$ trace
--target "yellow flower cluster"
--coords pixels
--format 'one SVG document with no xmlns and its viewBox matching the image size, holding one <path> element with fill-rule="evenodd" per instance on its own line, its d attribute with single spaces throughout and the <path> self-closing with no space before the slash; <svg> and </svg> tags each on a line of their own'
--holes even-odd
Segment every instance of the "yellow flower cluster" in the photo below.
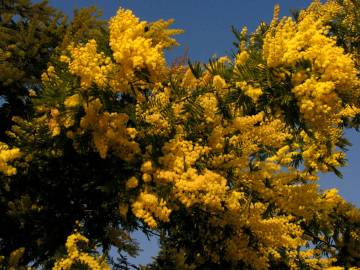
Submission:
<svg viewBox="0 0 360 270">
<path fill-rule="evenodd" d="M 153 169 L 152 162 L 149 160 L 143 163 L 141 167 L 141 172 L 143 173 L 142 178 L 145 183 L 151 182 L 152 181 L 152 177 L 151 175 L 153 171 Z"/>
<path fill-rule="evenodd" d="M 177 70 L 177 73 L 185 72 L 184 73 L 180 80 L 181 82 L 181 88 L 185 89 L 189 91 L 189 93 L 193 90 L 199 88 L 197 87 L 202 87 L 207 85 L 212 82 L 211 81 L 211 76 L 209 72 L 204 72 L 200 78 L 195 78 L 190 68 L 186 68 L 186 69 Z M 218 76 L 222 79 L 219 75 L 216 76 Z M 214 78 L 216 77 L 215 75 Z"/>
<path fill-rule="evenodd" d="M 109 80 L 110 75 L 114 70 L 114 65 L 111 60 L 110 57 L 106 57 L 103 52 L 97 53 L 97 42 L 93 39 L 83 46 L 76 46 L 71 45 L 67 48 L 71 56 L 70 58 L 64 55 L 60 56 L 60 61 L 68 63 L 69 67 L 69 71 L 73 74 L 80 77 L 81 88 L 86 90 L 94 83 L 99 87 L 106 87 Z"/>
<path fill-rule="evenodd" d="M 17 171 L 16 168 L 8 164 L 10 162 L 20 157 L 21 155 L 20 149 L 16 148 L 10 149 L 10 147 L 4 143 L 0 142 L 0 172 L 6 175 L 6 176 L 10 176 L 16 174 Z"/>
<path fill-rule="evenodd" d="M 65 126 L 63 127 L 68 128 L 75 124 L 74 114 L 71 112 L 65 112 L 61 113 L 57 108 L 51 108 L 50 111 L 49 115 L 48 126 L 52 136 L 54 137 L 60 135 L 61 130 L 61 126 Z"/>
<path fill-rule="evenodd" d="M 285 123 L 281 112 L 272 115 L 260 105 L 259 99 L 267 89 L 259 82 L 241 77 L 241 65 L 252 63 L 253 54 L 246 46 L 247 29 L 243 29 L 239 53 L 233 63 L 227 58 L 221 58 L 196 78 L 190 68 L 178 67 L 167 70 L 163 49 L 176 44 L 170 35 L 177 33 L 166 29 L 170 22 L 159 21 L 151 24 L 141 21 L 128 10 L 120 9 L 110 23 L 110 46 L 113 51 L 114 63 L 102 53 L 98 53 L 95 39 L 82 46 L 69 46 L 70 57 L 61 55 L 61 61 L 68 63 L 70 72 L 79 77 L 83 90 L 94 86 L 129 93 L 135 98 L 135 127 L 130 127 L 129 116 L 125 113 L 107 111 L 99 97 L 89 95 L 90 91 L 65 93 L 67 97 L 61 106 L 47 110 L 48 126 L 53 136 L 61 135 L 61 128 L 65 126 L 69 139 L 90 133 L 92 144 L 102 158 L 107 158 L 110 152 L 123 160 L 134 163 L 134 174 L 124 182 L 125 191 L 129 196 L 118 204 L 121 217 L 128 217 L 130 207 L 134 216 L 153 229 L 163 222 L 169 222 L 171 213 L 177 214 L 178 208 L 205 213 L 209 222 L 206 228 L 216 230 L 216 234 L 204 232 L 203 253 L 215 262 L 220 261 L 220 254 L 225 254 L 223 259 L 236 263 L 241 261 L 255 269 L 268 269 L 271 259 L 278 263 L 286 256 L 291 269 L 296 269 L 300 259 L 317 269 L 330 267 L 333 259 L 318 258 L 315 249 L 300 250 L 306 243 L 300 224 L 322 216 L 326 227 L 332 210 L 345 209 L 348 216 L 357 214 L 349 210 L 333 189 L 321 194 L 316 183 L 318 171 L 327 172 L 341 165 L 345 155 L 336 148 L 342 134 L 343 119 L 353 117 L 360 112 L 357 102 L 359 82 L 353 60 L 338 47 L 323 23 L 329 14 L 317 18 L 315 10 L 322 6 L 318 3 L 301 15 L 298 23 L 287 17 L 278 22 L 278 6 L 264 41 L 262 55 L 270 72 L 278 72 L 280 81 L 287 79 L 288 90 L 296 99 L 305 130 L 292 129 Z M 77 246 L 78 241 L 88 242 L 80 233 L 70 236 L 67 243 L 68 257 L 58 262 L 53 269 L 69 269 L 74 262 L 81 262 L 97 269 L 102 269 L 97 260 L 80 251 Z M 248 115 L 245 107 L 229 100 L 229 115 L 224 116 L 222 103 L 234 89 L 251 98 L 255 110 Z M 9 175 L 14 172 L 7 162 L 17 158 L 19 153 L 6 149 L 0 151 L 0 170 Z M 59 108 L 74 112 L 79 107 L 83 108 L 84 115 L 67 117 Z M 292 164 L 296 158 L 304 159 L 304 166 L 295 169 Z M 54 69 L 50 67 L 43 79 L 48 81 L 55 76 Z M 221 77 L 222 72 L 211 72 L 213 67 L 230 72 Z M 74 127 L 75 119 L 80 119 L 79 127 Z M 352 232 L 353 238 L 359 237 L 358 232 Z"/>
<path fill-rule="evenodd" d="M 187 141 L 179 136 L 165 143 L 162 149 L 164 155 L 158 159 L 164 170 L 157 170 L 154 175 L 155 181 L 159 181 L 161 183 L 166 183 L 173 182 L 190 167 L 194 166 L 197 160 L 207 153 L 209 149 L 207 147 L 203 147 L 198 144 L 194 145 L 192 141 Z"/>
<path fill-rule="evenodd" d="M 234 236 L 226 241 L 225 248 L 226 252 L 225 253 L 228 260 L 234 260 L 236 258 L 244 262 L 255 269 L 269 269 L 269 256 L 273 258 L 273 260 L 280 262 L 282 258 L 280 254 L 281 250 L 289 254 L 296 251 L 298 246 L 304 244 L 304 240 L 301 238 L 303 233 L 299 225 L 294 224 L 291 215 L 266 218 L 261 217 L 266 209 L 267 205 L 259 202 L 258 203 L 252 204 L 243 216 L 241 221 L 233 221 L 235 227 L 236 225 L 237 232 Z M 257 249 L 251 246 L 251 237 L 246 233 L 244 228 L 248 228 L 252 233 L 262 244 Z"/>
<path fill-rule="evenodd" d="M 165 107 L 170 104 L 170 88 L 164 87 L 160 84 L 153 89 L 154 95 L 151 97 L 149 97 L 149 102 L 159 106 L 152 106 L 143 108 L 141 103 L 136 104 L 136 116 L 139 122 L 143 122 L 147 127 L 146 131 L 148 135 L 167 135 L 170 131 L 171 127 L 167 118 L 162 113 Z"/>
<path fill-rule="evenodd" d="M 160 112 L 157 112 L 151 113 L 150 112 L 145 114 L 145 122 L 153 126 L 153 133 L 154 135 L 158 135 L 167 134 L 170 130 L 169 131 L 170 126 L 167 120 Z"/>
<path fill-rule="evenodd" d="M 343 48 L 337 46 L 335 38 L 328 34 L 329 28 L 325 25 L 344 9 L 335 1 L 329 1 L 322 5 L 320 1 L 315 1 L 309 8 L 301 13 L 298 21 L 294 22 L 291 18 L 284 18 L 278 22 L 277 19 L 273 21 L 265 37 L 263 48 L 263 56 L 269 67 L 284 70 L 288 69 L 292 72 L 285 71 L 286 75 L 291 77 L 292 87 L 291 91 L 296 97 L 302 119 L 308 128 L 306 132 L 302 130 L 298 137 L 299 143 L 296 147 L 304 160 L 304 165 L 314 173 L 318 171 L 327 172 L 342 165 L 342 160 L 346 157 L 343 153 L 337 150 L 337 144 L 343 134 L 341 126 L 344 120 L 353 118 L 360 112 L 358 99 L 360 82 L 358 78 L 358 73 L 351 55 L 345 53 Z M 306 63 L 306 68 L 301 66 Z"/>
<path fill-rule="evenodd" d="M 284 144 L 285 140 L 292 137 L 287 131 L 283 122 L 278 119 L 268 120 L 264 118 L 264 113 L 262 112 L 252 116 L 239 116 L 234 119 L 231 123 L 229 130 L 233 132 L 233 134 L 229 136 L 229 144 L 234 147 L 234 149 L 238 148 L 242 149 L 242 156 L 247 159 L 251 154 L 259 150 L 259 145 L 265 145 L 269 147 L 273 147 L 277 148 Z M 246 163 L 240 163 L 245 167 L 246 167 Z"/>
<path fill-rule="evenodd" d="M 305 120 L 312 126 L 323 131 L 334 125 L 342 123 L 341 112 L 343 108 L 342 101 L 346 101 L 353 105 L 359 95 L 357 90 L 360 84 L 354 63 L 350 55 L 345 54 L 343 48 L 336 46 L 336 41 L 332 38 L 327 36 L 328 31 L 322 19 L 316 16 L 316 14 L 308 11 L 303 14 L 300 21 L 296 23 L 290 18 L 284 18 L 266 34 L 263 49 L 263 55 L 269 67 L 290 66 L 294 66 L 302 61 L 308 61 L 312 66 L 304 70 L 299 70 L 293 77 L 294 88 L 292 90 L 298 100 L 300 110 Z M 354 98 L 352 101 L 350 97 Z"/>
<path fill-rule="evenodd" d="M 184 31 L 180 29 L 168 29 L 168 27 L 175 21 L 172 19 L 165 21 L 161 19 L 157 21 L 149 23 L 148 25 L 148 29 L 145 33 L 145 37 L 150 38 L 152 39 L 152 43 L 155 47 L 157 45 L 164 49 L 173 47 L 179 45 L 175 39 L 171 37 L 171 36 L 183 33 Z"/>
<path fill-rule="evenodd" d="M 342 9 L 337 0 L 331 0 L 324 2 L 326 3 L 321 3 L 321 1 L 317 0 L 316 0 L 311 3 L 307 9 L 301 11 L 299 15 L 300 19 L 311 14 L 316 14 L 317 17 L 324 21 L 330 21 L 342 11 Z M 345 0 L 344 3 L 348 4 L 352 1 Z"/>
<path fill-rule="evenodd" d="M 265 246 L 274 248 L 279 247 L 294 249 L 303 244 L 303 240 L 301 238 L 303 232 L 300 226 L 290 222 L 294 219 L 289 215 L 285 216 L 279 216 L 273 217 L 266 219 L 262 219 L 259 215 L 257 221 L 252 221 L 251 218 L 257 218 L 252 216 L 248 221 L 252 229 L 259 238 L 262 238 L 261 241 Z M 280 258 L 280 254 L 277 254 L 276 257 Z M 263 211 L 259 212 L 263 214 Z"/>
<path fill-rule="evenodd" d="M 286 172 L 282 172 L 280 164 L 286 167 L 293 160 L 293 156 L 298 155 L 298 150 L 293 150 L 286 144 L 286 140 L 290 139 L 291 135 L 287 133 L 283 123 L 279 120 L 269 121 L 263 121 L 264 114 L 260 114 L 254 116 L 238 117 L 234 120 L 230 128 L 218 132 L 219 128 L 214 129 L 210 143 L 214 142 L 219 142 L 214 150 L 222 150 L 221 146 L 224 142 L 224 137 L 228 139 L 229 145 L 235 149 L 226 154 L 219 154 L 211 158 L 211 163 L 214 168 L 220 169 L 237 168 L 234 172 L 239 185 L 243 185 L 260 194 L 268 201 L 272 201 L 283 210 L 300 216 L 310 217 L 314 212 L 309 211 L 316 202 L 318 197 L 317 190 L 317 185 L 313 184 L 299 185 L 293 185 L 299 178 L 308 181 L 312 181 L 318 179 L 312 175 L 300 172 L 288 167 Z M 255 165 L 258 170 L 252 171 L 248 168 L 249 157 L 260 150 L 259 145 L 267 146 L 278 149 L 277 153 L 268 158 L 263 162 L 257 162 Z M 216 131 L 218 138 L 214 140 L 214 131 Z M 237 149 L 241 149 L 241 155 L 237 154 Z M 266 183 L 272 183 L 268 187 Z M 232 135 L 227 132 L 233 131 Z"/>
<path fill-rule="evenodd" d="M 75 94 L 65 99 L 64 104 L 66 108 L 70 108 L 79 106 L 81 102 L 81 98 L 79 94 Z"/>
<path fill-rule="evenodd" d="M 300 260 L 303 264 L 305 262 L 307 266 L 311 269 L 329 269 L 327 268 L 337 261 L 336 260 L 335 258 L 328 258 L 324 256 L 321 256 L 321 252 L 319 250 L 313 249 L 307 249 L 305 250 L 298 251 L 296 252 L 292 252 L 288 254 L 290 261 L 289 266 L 291 270 L 295 270 L 299 269 L 299 265 L 298 263 Z"/>
<path fill-rule="evenodd" d="M 163 80 L 163 76 L 167 71 L 163 50 L 178 44 L 171 36 L 183 32 L 176 29 L 168 29 L 173 20 L 148 23 L 140 20 L 134 16 L 130 10 L 120 9 L 115 17 L 110 20 L 109 29 L 110 33 L 109 44 L 113 52 L 114 63 L 111 57 L 102 52 L 98 52 L 98 43 L 93 39 L 82 45 L 71 44 L 65 53 L 59 57 L 60 61 L 66 64 L 69 71 L 80 79 L 80 86 L 83 91 L 95 86 L 105 91 L 123 92 L 132 93 L 140 103 L 144 100 L 144 94 L 140 90 L 152 87 L 158 87 L 160 91 L 164 89 L 160 83 L 156 83 L 158 79 Z M 109 112 L 103 109 L 100 100 L 90 96 L 85 92 L 70 91 L 65 87 L 65 99 L 62 106 L 37 106 L 37 112 L 47 114 L 49 132 L 53 136 L 59 136 L 64 126 L 68 138 L 75 139 L 90 130 L 94 146 L 104 159 L 110 149 L 118 156 L 128 161 L 132 160 L 136 154 L 140 152 L 139 146 L 135 141 L 136 137 L 143 135 L 134 128 L 127 127 L 128 116 L 123 113 Z M 160 110 L 142 114 L 146 123 L 152 125 L 154 129 L 154 134 L 166 134 L 170 128 L 168 121 L 162 115 Z M 43 82 L 46 87 L 52 88 L 56 83 L 63 82 L 55 71 L 55 67 L 52 64 L 42 76 Z M 81 119 L 78 124 L 74 122 L 80 112 L 77 107 L 84 107 L 85 115 L 80 115 Z M 161 101 L 166 97 L 166 90 Z M 74 125 L 79 124 L 80 128 Z M 150 179 L 145 176 L 145 180 Z"/>
<path fill-rule="evenodd" d="M 29 89 L 28 92 L 29 96 L 32 97 L 36 97 L 37 95 L 36 91 L 33 89 Z"/>
<path fill-rule="evenodd" d="M 215 75 L 213 79 L 213 83 L 214 87 L 218 90 L 221 90 L 227 87 L 226 81 L 219 75 Z"/>
<path fill-rule="evenodd" d="M 222 219 L 214 222 L 220 226 L 230 225 L 236 232 L 235 236 L 227 240 L 223 247 L 229 260 L 242 260 L 260 269 L 265 269 L 268 265 L 268 255 L 280 257 L 279 249 L 285 246 L 290 250 L 295 250 L 303 243 L 301 228 L 292 222 L 291 213 L 301 214 L 308 217 L 312 214 L 305 210 L 311 208 L 318 197 L 316 185 L 292 186 L 292 182 L 300 177 L 306 179 L 305 175 L 301 175 L 296 171 L 279 173 L 281 167 L 276 164 L 275 160 L 257 164 L 259 170 L 254 172 L 248 170 L 249 156 L 259 150 L 259 145 L 265 145 L 276 147 L 283 145 L 290 135 L 285 132 L 284 125 L 278 120 L 264 122 L 264 114 L 259 114 L 255 116 L 241 117 L 236 118 L 229 126 L 224 128 L 216 127 L 209 145 L 217 145 L 213 148 L 203 147 L 179 137 L 166 143 L 162 150 L 164 155 L 159 158 L 160 169 L 151 167 L 155 184 L 173 183 L 172 188 L 173 199 L 178 200 L 189 209 L 199 207 L 210 213 L 216 213 L 221 215 Z M 232 185 L 240 186 L 244 185 L 260 195 L 266 200 L 273 202 L 286 211 L 291 216 L 281 216 L 263 220 L 262 216 L 266 210 L 266 204 L 260 203 L 251 206 L 253 210 L 245 211 L 248 206 L 247 197 L 243 192 L 232 190 L 223 173 L 230 168 L 236 168 L 234 172 L 236 179 Z M 265 246 L 259 251 L 249 249 L 249 240 L 242 230 L 245 225 L 250 227 Z M 214 170 L 205 169 L 199 172 L 196 168 L 197 162 L 207 162 L 206 155 L 217 154 L 208 161 L 212 164 L 217 158 L 224 161 L 213 166 Z M 225 138 L 230 138 L 229 142 L 235 151 L 230 154 L 224 154 L 221 146 Z M 278 158 L 285 159 L 288 148 L 284 147 L 278 151 Z M 208 250 L 209 254 L 215 261 L 219 259 L 214 251 Z M 271 181 L 271 188 L 265 186 L 265 181 Z M 302 202 L 306 193 L 310 199 Z M 240 156 L 235 149 L 242 149 Z M 248 212 L 250 216 L 243 215 Z M 213 138 L 218 134 L 219 138 Z"/>
<path fill-rule="evenodd" d="M 218 125 L 221 119 L 219 115 L 217 114 L 218 110 L 218 102 L 216 97 L 214 93 L 207 93 L 203 95 L 201 95 L 198 99 L 198 101 L 201 107 L 203 108 L 204 112 L 204 119 L 206 123 L 207 124 Z"/>
<path fill-rule="evenodd" d="M 138 180 L 137 178 L 133 176 L 134 177 L 129 178 L 126 183 L 126 188 L 129 189 L 133 189 L 137 187 L 138 185 Z"/>
<path fill-rule="evenodd" d="M 324 3 L 318 0 L 316 0 L 305 10 L 300 13 L 300 18 L 306 16 L 311 13 L 320 18 L 327 24 L 334 24 L 338 26 L 342 29 L 347 29 L 341 35 L 341 37 L 336 38 L 340 38 L 343 45 L 347 52 L 352 54 L 354 60 L 358 66 L 360 63 L 360 55 L 356 44 L 358 43 L 360 39 L 358 34 L 359 24 L 360 22 L 358 14 L 358 5 L 355 1 L 347 0 L 340 1 L 336 0 L 329 0 Z"/>
<path fill-rule="evenodd" d="M 121 113 L 117 113 L 101 112 L 103 105 L 99 99 L 95 99 L 88 104 L 84 106 L 85 112 L 85 116 L 80 119 L 80 127 L 82 129 L 77 132 L 80 133 L 84 130 L 89 131 L 92 133 L 93 142 L 101 157 L 106 158 L 107 154 L 110 149 L 119 157 L 130 162 L 140 150 L 138 143 L 132 140 L 128 133 L 126 126 L 128 119 L 128 115 Z"/>
<path fill-rule="evenodd" d="M 72 269 L 72 265 L 79 263 L 87 267 L 92 270 L 110 270 L 109 266 L 105 261 L 90 255 L 87 253 L 80 250 L 78 244 L 81 243 L 89 244 L 89 240 L 84 236 L 79 233 L 72 233 L 67 239 L 66 244 L 67 256 L 57 261 L 52 269 L 55 270 L 63 270 Z"/>
<path fill-rule="evenodd" d="M 132 205 L 132 211 L 137 218 L 143 219 L 146 224 L 151 228 L 157 228 L 157 223 L 156 219 L 164 222 L 168 222 L 171 211 L 170 209 L 166 207 L 166 202 L 162 199 L 160 199 L 154 194 L 146 192 L 141 192 L 134 203 Z"/>
<path fill-rule="evenodd" d="M 344 201 L 340 195 L 338 195 L 338 190 L 336 189 L 329 189 L 324 192 L 324 196 L 323 200 L 326 201 L 326 206 L 332 208 L 339 206 L 344 203 Z"/>
<path fill-rule="evenodd" d="M 59 110 L 54 108 L 55 109 L 51 109 L 50 114 L 51 118 L 50 118 L 48 123 L 49 129 L 53 137 L 58 136 L 60 134 L 61 130 L 60 125 L 58 121 L 58 117 L 60 113 Z"/>
<path fill-rule="evenodd" d="M 225 143 L 224 138 L 225 131 L 223 127 L 221 126 L 216 126 L 212 131 L 209 137 L 208 138 L 208 146 L 212 148 L 213 150 L 222 151 L 223 151 L 224 143 Z"/>
<path fill-rule="evenodd" d="M 55 68 L 53 65 L 49 65 L 49 66 L 46 71 L 47 72 L 43 72 L 41 76 L 42 82 L 45 84 L 50 82 L 51 80 L 58 79 L 58 76 L 56 75 Z"/>
<path fill-rule="evenodd" d="M 240 88 L 243 92 L 244 90 L 245 95 L 249 96 L 255 103 L 262 94 L 263 93 L 261 88 L 259 87 L 253 87 L 251 84 L 244 81 L 240 82 L 236 82 L 236 87 Z"/>
<path fill-rule="evenodd" d="M 249 58 L 250 57 L 248 52 L 247 51 L 243 51 L 236 55 L 236 57 L 235 64 L 238 65 L 242 65 L 246 63 L 246 62 Z"/>
<path fill-rule="evenodd" d="M 222 204 L 226 197 L 228 188 L 226 179 L 220 175 L 209 170 L 205 170 L 202 174 L 198 174 L 196 170 L 192 168 L 190 168 L 180 176 L 180 179 L 176 180 L 175 185 L 175 189 L 174 191 L 175 195 L 180 201 L 184 205 L 189 208 L 194 205 L 199 205 L 211 211 L 222 210 L 223 208 Z"/>
<path fill-rule="evenodd" d="M 330 167 L 337 167 L 341 166 L 340 160 L 344 159 L 345 155 L 343 152 L 336 150 L 336 147 L 334 143 L 340 135 L 339 134 L 340 130 L 332 128 L 328 131 L 329 137 L 324 137 L 320 132 L 315 132 L 311 138 L 306 132 L 303 131 L 299 134 L 303 142 L 302 151 L 302 156 L 304 160 L 304 165 L 308 168 L 310 168 L 316 172 L 319 171 L 326 172 L 330 171 Z"/>
<path fill-rule="evenodd" d="M 113 51 L 113 56 L 117 64 L 119 64 L 118 76 L 117 77 L 123 81 L 130 82 L 134 79 L 135 72 L 145 69 L 149 72 L 151 77 L 155 80 L 166 71 L 166 64 L 162 49 L 166 44 L 159 43 L 154 46 L 152 39 L 146 36 L 145 28 L 148 24 L 144 21 L 140 21 L 130 10 L 119 9 L 115 17 L 111 18 L 109 26 L 110 32 L 110 41 L 109 43 Z"/>
</svg>

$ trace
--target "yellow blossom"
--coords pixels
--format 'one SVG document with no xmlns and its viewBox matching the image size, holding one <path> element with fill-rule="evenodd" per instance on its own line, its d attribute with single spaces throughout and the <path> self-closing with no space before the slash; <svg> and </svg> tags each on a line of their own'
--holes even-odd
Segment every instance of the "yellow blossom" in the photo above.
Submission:
<svg viewBox="0 0 360 270">
<path fill-rule="evenodd" d="M 220 76 L 219 75 L 215 75 L 213 79 L 213 84 L 215 88 L 220 90 L 227 87 L 226 81 Z"/>
<path fill-rule="evenodd" d="M 79 105 L 81 100 L 79 94 L 75 94 L 67 98 L 66 99 L 64 102 L 65 107 L 75 107 Z"/>
<path fill-rule="evenodd" d="M 38 94 L 34 91 L 36 90 L 30 89 L 27 91 L 29 92 L 29 96 L 32 97 L 36 97 L 37 95 Z"/>
<path fill-rule="evenodd" d="M 137 178 L 133 176 L 133 177 L 130 178 L 126 183 L 126 188 L 129 189 L 133 189 L 137 187 L 138 185 L 138 180 Z"/>
<path fill-rule="evenodd" d="M 155 194 L 145 192 L 141 192 L 137 199 L 132 205 L 132 211 L 137 218 L 143 219 L 148 226 L 152 228 L 157 228 L 157 223 L 156 219 L 158 219 L 165 222 L 169 220 L 169 216 L 172 210 L 166 207 L 166 203 L 163 199 L 159 199 Z"/>
<path fill-rule="evenodd" d="M 249 58 L 249 53 L 247 51 L 244 51 L 240 52 L 238 55 L 237 53 L 236 60 L 236 65 L 241 65 L 245 64 L 245 63 Z"/>
<path fill-rule="evenodd" d="M 79 233 L 73 233 L 67 238 L 66 245 L 67 255 L 65 258 L 59 259 L 55 262 L 55 264 L 52 269 L 55 270 L 63 270 L 72 269 L 72 267 L 75 263 L 79 263 L 82 265 L 87 265 L 90 269 L 95 270 L 110 270 L 110 266 L 104 261 L 78 249 L 78 243 L 81 242 L 86 244 L 86 245 L 90 242 L 87 238 Z"/>
<path fill-rule="evenodd" d="M 21 155 L 20 149 L 16 148 L 10 149 L 10 147 L 4 143 L 0 142 L 0 172 L 4 173 L 5 175 L 10 176 L 16 174 L 16 168 L 8 164 L 10 162 L 20 157 Z"/>
<path fill-rule="evenodd" d="M 94 83 L 100 87 L 105 87 L 109 81 L 109 80 L 114 68 L 113 64 L 110 59 L 105 56 L 104 53 L 97 53 L 97 42 L 93 39 L 83 46 L 76 46 L 71 45 L 67 48 L 71 55 L 71 59 L 72 60 L 68 61 L 69 69 L 71 73 L 80 77 L 80 81 L 81 87 L 85 90 L 89 88 Z M 64 60 L 64 57 L 61 59 Z"/>
<path fill-rule="evenodd" d="M 150 73 L 155 82 L 158 76 L 165 71 L 165 60 L 162 49 L 164 45 L 160 43 L 154 46 L 151 38 L 146 37 L 144 30 L 147 23 L 144 21 L 141 22 L 130 10 L 119 9 L 115 17 L 111 18 L 109 27 L 110 31 L 110 47 L 112 48 L 115 61 L 119 64 L 121 68 L 118 72 L 118 77 L 121 76 L 125 88 L 127 83 L 133 79 L 135 71 L 142 69 L 147 69 Z"/>
</svg>

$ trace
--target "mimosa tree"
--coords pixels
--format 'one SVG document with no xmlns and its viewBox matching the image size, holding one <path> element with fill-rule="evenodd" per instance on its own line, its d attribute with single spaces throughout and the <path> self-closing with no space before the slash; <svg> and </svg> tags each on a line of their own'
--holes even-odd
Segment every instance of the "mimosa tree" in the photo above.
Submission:
<svg viewBox="0 0 360 270">
<path fill-rule="evenodd" d="M 3 143 L 0 151 L 2 228 L 0 238 L 0 250 L 4 256 L 4 267 L 37 266 L 52 269 L 130 269 L 122 251 L 135 256 L 137 248 L 127 233 L 137 229 L 160 235 L 161 251 L 154 263 L 142 269 L 346 269 L 360 267 L 360 211 L 342 198 L 335 189 L 321 191 L 318 184 L 319 173 L 334 173 L 341 177 L 340 168 L 346 164 L 345 148 L 351 146 L 344 136 L 345 128 L 359 128 L 360 105 L 359 52 L 359 1 L 329 1 L 323 4 L 318 0 L 292 18 L 278 18 L 279 6 L 275 7 L 274 17 L 270 24 L 261 23 L 254 33 L 234 30 L 238 43 L 235 55 L 209 59 L 207 64 L 194 63 L 168 67 L 163 51 L 177 45 L 172 36 L 182 31 L 168 28 L 173 21 L 145 22 L 136 17 L 130 10 L 120 9 L 110 21 L 108 30 L 84 39 L 74 39 L 54 51 L 31 102 L 34 113 L 28 119 L 13 117 L 14 125 L 7 132 L 7 144 Z M 109 253 L 111 247 L 116 247 L 119 253 L 117 262 Z"/>
</svg>

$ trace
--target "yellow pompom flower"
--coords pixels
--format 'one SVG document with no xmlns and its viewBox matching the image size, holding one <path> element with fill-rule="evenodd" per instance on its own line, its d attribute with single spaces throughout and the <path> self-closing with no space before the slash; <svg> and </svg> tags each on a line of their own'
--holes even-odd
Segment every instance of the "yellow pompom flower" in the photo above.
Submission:
<svg viewBox="0 0 360 270">
<path fill-rule="evenodd" d="M 219 75 L 215 75 L 213 79 L 213 84 L 216 89 L 220 90 L 227 87 L 226 81 L 220 76 Z"/>
<path fill-rule="evenodd" d="M 64 102 L 65 107 L 69 107 L 69 108 L 78 106 L 80 103 L 81 99 L 79 94 L 75 94 L 67 98 L 66 99 Z"/>
<path fill-rule="evenodd" d="M 129 189 L 133 189 L 137 187 L 138 185 L 138 180 L 137 178 L 133 176 L 133 177 L 130 178 L 126 183 L 126 188 Z"/>
</svg>

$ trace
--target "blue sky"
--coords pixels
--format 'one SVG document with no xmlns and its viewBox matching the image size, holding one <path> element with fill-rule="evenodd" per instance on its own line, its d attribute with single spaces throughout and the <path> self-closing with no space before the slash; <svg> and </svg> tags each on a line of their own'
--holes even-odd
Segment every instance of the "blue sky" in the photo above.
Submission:
<svg viewBox="0 0 360 270">
<path fill-rule="evenodd" d="M 169 63 L 176 57 L 183 55 L 185 50 L 189 50 L 189 57 L 193 60 L 206 61 L 214 54 L 221 56 L 231 51 L 234 38 L 230 30 L 232 25 L 239 29 L 246 25 L 251 32 L 261 20 L 268 22 L 272 19 L 273 8 L 276 3 L 280 4 L 281 9 L 280 16 L 290 15 L 290 9 L 300 9 L 307 6 L 312 0 L 226 0 L 222 1 L 218 0 L 118 0 L 49 0 L 50 4 L 71 16 L 73 9 L 91 5 L 95 5 L 103 10 L 104 18 L 108 19 L 115 14 L 119 7 L 128 8 L 143 20 L 150 21 L 173 18 L 176 20 L 172 27 L 182 29 L 186 32 L 176 38 L 182 45 L 166 54 Z M 341 180 L 334 175 L 325 175 L 321 177 L 320 184 L 322 188 L 328 188 L 337 187 L 344 198 L 360 207 L 360 199 L 359 192 L 360 184 L 357 177 L 359 171 L 360 151 L 360 134 L 349 130 L 346 135 L 353 144 L 348 156 L 349 165 L 341 170 L 345 178 Z M 155 240 L 149 242 L 141 233 L 135 233 L 135 237 L 139 240 L 144 251 L 134 262 L 141 263 L 149 262 L 150 257 L 156 255 L 158 248 Z"/>
<path fill-rule="evenodd" d="M 312 1 L 308 0 L 281 0 L 277 1 L 269 0 L 228 0 L 224 1 L 216 0 L 152 0 L 75 0 L 49 0 L 50 4 L 64 11 L 66 14 L 71 15 L 74 8 L 79 8 L 85 6 L 94 5 L 103 10 L 104 18 L 107 19 L 114 15 L 119 7 L 132 9 L 135 14 L 143 20 L 150 21 L 161 19 L 175 18 L 174 28 L 180 28 L 186 31 L 176 39 L 183 45 L 179 48 L 167 55 L 170 60 L 184 52 L 185 48 L 189 48 L 189 55 L 191 59 L 205 61 L 213 54 L 221 55 L 233 49 L 232 46 L 233 36 L 230 30 L 232 25 L 239 28 L 245 25 L 251 30 L 255 28 L 261 20 L 268 21 L 272 18 L 273 8 L 275 3 L 279 3 L 281 7 L 281 15 L 288 15 L 291 8 L 304 8 Z"/>
</svg>

